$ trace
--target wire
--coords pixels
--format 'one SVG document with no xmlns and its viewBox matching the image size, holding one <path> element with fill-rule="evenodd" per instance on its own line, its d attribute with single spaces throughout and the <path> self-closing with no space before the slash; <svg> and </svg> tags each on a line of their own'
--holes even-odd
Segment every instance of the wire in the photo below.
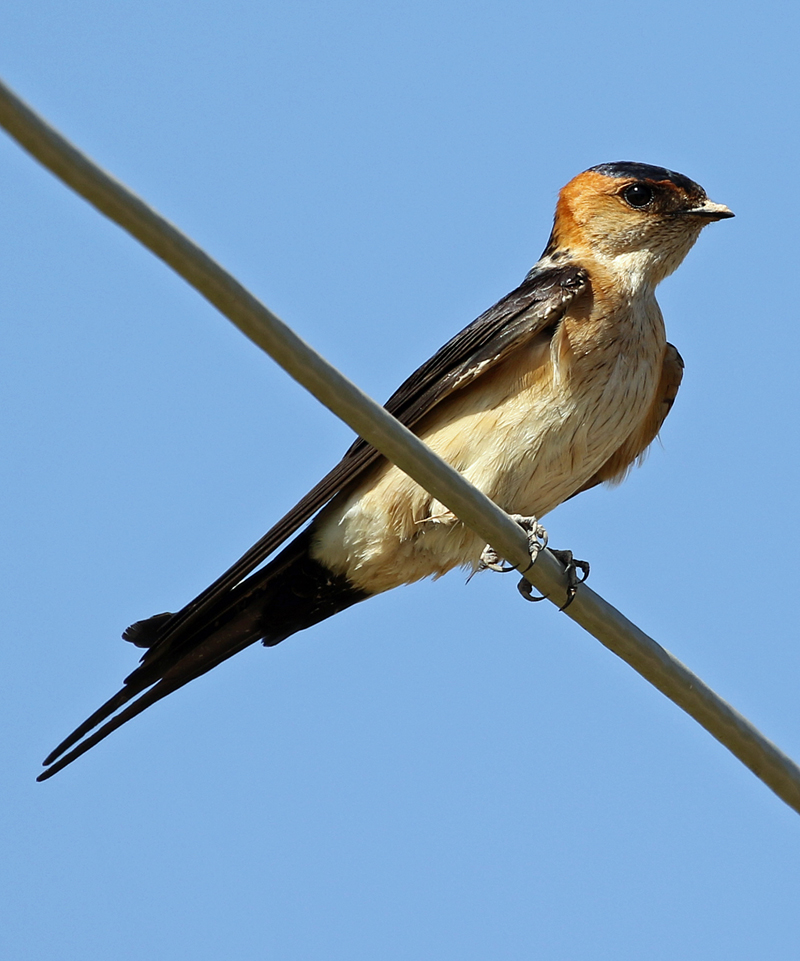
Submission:
<svg viewBox="0 0 800 961">
<path fill-rule="evenodd" d="M 530 563 L 526 536 L 518 524 L 308 345 L 190 239 L 127 188 L 75 148 L 0 81 L 0 125 L 40 163 L 165 262 L 322 403 L 416 481 L 521 571 Z M 800 768 L 685 666 L 583 583 L 565 613 L 704 727 L 794 810 L 800 813 Z M 546 550 L 523 575 L 555 604 L 564 605 L 567 585 L 561 564 Z"/>
</svg>

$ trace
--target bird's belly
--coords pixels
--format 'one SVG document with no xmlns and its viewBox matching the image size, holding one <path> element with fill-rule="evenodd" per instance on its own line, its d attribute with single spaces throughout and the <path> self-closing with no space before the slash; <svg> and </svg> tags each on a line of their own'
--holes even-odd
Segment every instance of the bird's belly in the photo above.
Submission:
<svg viewBox="0 0 800 961">
<path fill-rule="evenodd" d="M 577 384 L 560 381 L 551 367 L 527 368 L 523 376 L 506 366 L 486 377 L 481 390 L 463 391 L 439 405 L 417 431 L 427 444 L 507 512 L 542 517 L 581 487 L 617 450 L 637 426 L 651 403 L 658 379 L 654 363 L 636 364 L 634 370 L 620 353 L 614 363 L 590 372 Z M 458 565 L 475 565 L 484 545 L 479 537 L 463 525 L 441 504 L 394 465 L 383 463 L 353 492 L 335 499 L 317 520 L 313 555 L 333 571 L 345 574 L 358 588 L 376 593 L 429 576 L 440 576 Z"/>
</svg>

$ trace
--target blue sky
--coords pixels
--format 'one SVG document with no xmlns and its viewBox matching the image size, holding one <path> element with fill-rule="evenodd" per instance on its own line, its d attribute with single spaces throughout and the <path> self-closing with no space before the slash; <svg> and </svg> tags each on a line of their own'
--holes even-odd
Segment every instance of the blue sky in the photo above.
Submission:
<svg viewBox="0 0 800 961">
<path fill-rule="evenodd" d="M 523 604 L 508 578 L 451 576 L 376 598 L 269 651 L 254 647 L 142 716 L 49 783 L 34 784 L 42 756 L 117 687 L 137 656 L 118 636 L 130 621 L 183 604 L 229 565 L 338 459 L 352 435 L 161 264 L 0 137 L 3 348 L 0 357 L 3 644 L 2 954 L 18 960 L 259 959 L 682 959 L 790 957 L 796 953 L 800 891 L 800 820 L 705 732 L 554 608 Z M 592 561 L 592 586 L 690 666 L 791 755 L 800 758 L 800 650 L 796 629 L 797 321 L 797 8 L 788 4 L 579 5 L 502 2 L 350 3 L 26 2 L 3 12 L 0 75 L 82 148 L 181 226 L 344 372 L 380 400 L 448 337 L 518 283 L 547 241 L 557 189 L 587 165 L 624 158 L 665 165 L 693 177 L 738 217 L 711 227 L 659 295 L 670 336 L 687 361 L 684 383 L 659 445 L 622 487 L 583 494 L 548 517 L 551 542 Z"/>
</svg>

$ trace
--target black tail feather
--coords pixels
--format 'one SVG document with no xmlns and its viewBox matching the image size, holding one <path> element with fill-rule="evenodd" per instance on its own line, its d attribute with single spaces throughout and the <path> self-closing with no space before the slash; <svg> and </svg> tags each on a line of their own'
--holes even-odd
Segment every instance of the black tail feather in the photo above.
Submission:
<svg viewBox="0 0 800 961">
<path fill-rule="evenodd" d="M 59 757 L 66 748 L 74 744 L 90 730 L 137 693 L 124 688 L 110 700 L 68 738 L 45 760 L 44 765 L 49 767 L 35 779 L 40 782 L 50 778 L 104 739 L 114 731 L 158 701 L 205 673 L 254 642 L 254 637 L 236 646 L 221 651 L 212 649 L 197 653 L 190 665 L 178 665 L 184 668 L 179 672 L 173 670 L 130 704 L 78 744 L 69 752 Z M 117 701 L 117 706 L 106 711 L 107 707 Z"/>
<path fill-rule="evenodd" d="M 301 534 L 265 567 L 231 590 L 222 601 L 216 603 L 200 624 L 193 620 L 184 631 L 168 632 L 171 615 L 162 614 L 133 625 L 122 635 L 135 643 L 146 640 L 147 649 L 140 664 L 125 680 L 125 686 L 96 711 L 50 753 L 43 763 L 49 768 L 36 779 L 46 780 L 101 741 L 119 727 L 159 700 L 198 677 L 258 640 L 269 647 L 371 595 L 357 589 L 342 575 L 336 575 L 310 556 L 311 531 Z M 157 630 L 167 626 L 167 633 L 159 639 Z M 114 713 L 134 698 L 138 698 L 118 713 Z"/>
<path fill-rule="evenodd" d="M 156 645 L 163 635 L 165 627 L 175 615 L 171 613 L 165 612 L 136 622 L 128 627 L 122 634 L 122 638 L 140 648 L 148 649 Z"/>
<path fill-rule="evenodd" d="M 50 765 L 57 758 L 100 723 L 115 712 L 139 692 L 135 689 L 124 687 L 107 701 L 59 744 L 43 761 L 44 766 Z"/>
</svg>

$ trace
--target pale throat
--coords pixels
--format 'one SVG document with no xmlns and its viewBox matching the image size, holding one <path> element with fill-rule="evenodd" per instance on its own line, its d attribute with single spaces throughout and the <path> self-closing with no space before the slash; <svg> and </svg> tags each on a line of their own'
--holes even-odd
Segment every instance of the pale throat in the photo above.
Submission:
<svg viewBox="0 0 800 961">
<path fill-rule="evenodd" d="M 684 228 L 664 236 L 655 237 L 646 245 L 637 246 L 633 249 L 621 249 L 616 245 L 600 240 L 593 246 L 589 258 L 595 262 L 606 276 L 606 285 L 610 282 L 612 289 L 629 297 L 640 295 L 651 296 L 658 284 L 678 268 L 698 238 L 700 229 L 689 231 Z"/>
</svg>

